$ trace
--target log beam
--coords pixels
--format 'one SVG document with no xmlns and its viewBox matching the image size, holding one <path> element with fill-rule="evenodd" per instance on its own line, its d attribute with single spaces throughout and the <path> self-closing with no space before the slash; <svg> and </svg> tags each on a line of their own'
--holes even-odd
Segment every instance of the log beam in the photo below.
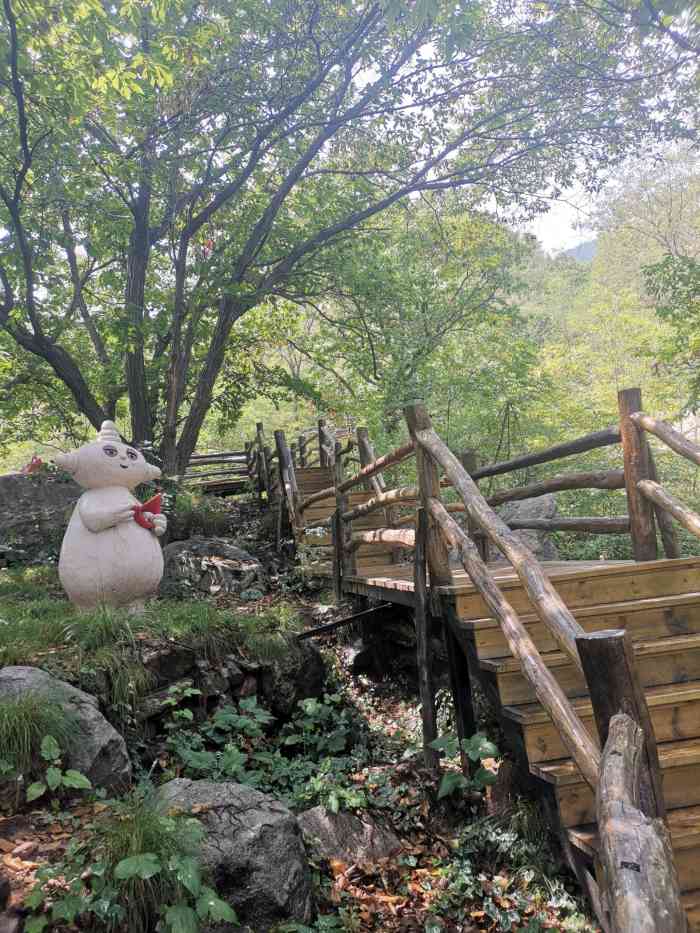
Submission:
<svg viewBox="0 0 700 933">
<path fill-rule="evenodd" d="M 409 441 L 408 443 L 386 454 L 364 467 L 357 473 L 353 476 L 345 480 L 341 485 L 340 491 L 344 492 L 348 490 L 362 482 L 367 478 L 381 472 L 381 471 L 406 459 L 414 453 L 413 441 Z"/>
<path fill-rule="evenodd" d="M 631 418 L 632 414 L 641 410 L 641 391 L 638 387 L 618 391 L 618 404 L 620 416 L 620 431 L 622 440 L 628 510 L 633 554 L 636 561 L 653 561 L 658 557 L 653 506 L 640 493 L 637 485 L 639 481 L 650 479 L 649 451 L 647 442 L 641 430 Z"/>
<path fill-rule="evenodd" d="M 682 501 L 668 492 L 659 484 L 650 480 L 642 480 L 637 484 L 640 491 L 647 500 L 657 505 L 668 513 L 695 536 L 700 537 L 700 515 L 686 506 Z"/>
<path fill-rule="evenodd" d="M 667 422 L 653 417 L 640 410 L 630 413 L 630 417 L 638 427 L 654 435 L 674 451 L 696 465 L 700 465 L 700 447 L 694 444 Z"/>
<path fill-rule="evenodd" d="M 592 488 L 603 489 L 621 489 L 625 487 L 624 471 L 620 470 L 613 471 L 601 471 L 561 474 L 541 481 L 510 489 L 498 491 L 487 498 L 488 505 L 495 506 L 511 501 L 534 498 L 561 491 Z"/>
<path fill-rule="evenodd" d="M 409 529 L 397 529 L 385 528 L 370 531 L 353 533 L 347 549 L 351 552 L 355 551 L 364 544 L 384 544 L 389 547 L 414 549 L 416 542 L 416 531 Z"/>
<path fill-rule="evenodd" d="M 628 534 L 630 530 L 629 516 L 607 517 L 592 517 L 580 517 L 545 519 L 511 519 L 507 524 L 512 530 L 529 529 L 547 532 L 562 531 L 601 534 Z"/>
</svg>

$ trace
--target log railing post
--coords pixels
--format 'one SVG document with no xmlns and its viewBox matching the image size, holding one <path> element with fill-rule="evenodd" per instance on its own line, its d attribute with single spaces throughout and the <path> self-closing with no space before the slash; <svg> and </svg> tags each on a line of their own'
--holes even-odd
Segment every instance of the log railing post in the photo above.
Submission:
<svg viewBox="0 0 700 933">
<path fill-rule="evenodd" d="M 331 523 L 332 546 L 333 552 L 333 583 L 334 597 L 336 604 L 342 602 L 342 575 L 343 553 L 343 527 L 342 514 L 340 509 L 336 507 L 333 513 Z"/>
<path fill-rule="evenodd" d="M 629 415 L 642 410 L 641 390 L 637 387 L 618 391 L 618 403 L 620 419 L 620 432 L 623 448 L 625 479 L 633 556 L 636 561 L 649 561 L 658 558 L 653 505 L 638 491 L 637 482 L 649 479 L 651 473 L 648 444 L 642 430 L 635 423 Z"/>
<path fill-rule="evenodd" d="M 627 713 L 641 728 L 644 735 L 644 751 L 640 772 L 640 806 L 643 813 L 650 818 L 665 818 L 665 811 L 661 775 L 656 740 L 645 696 L 634 661 L 634 650 L 629 633 L 622 629 L 601 631 L 579 635 L 576 640 L 590 696 L 601 746 L 604 747 L 607 741 L 610 720 L 618 712 Z"/>
<path fill-rule="evenodd" d="M 325 443 L 326 439 L 326 423 L 325 419 L 321 418 L 318 421 L 318 436 L 319 458 L 319 466 L 323 468 L 328 468 L 330 465 L 330 459 L 327 452 Z"/>
<path fill-rule="evenodd" d="M 416 432 L 432 426 L 427 412 L 421 404 L 413 404 L 406 407 L 404 412 L 411 437 L 415 444 L 416 468 L 421 504 L 429 518 L 426 549 L 431 588 L 454 583 L 449 561 L 449 554 L 443 538 L 428 508 L 430 498 L 441 502 L 440 479 L 438 467 L 435 461 L 416 440 Z"/>
<path fill-rule="evenodd" d="M 681 553 L 679 541 L 674 523 L 670 515 L 661 507 L 654 505 L 654 512 L 659 529 L 666 558 L 671 559 L 676 559 L 681 557 Z M 649 456 L 650 478 L 653 482 L 659 483 L 659 476 L 652 450 L 649 446 Z"/>
<path fill-rule="evenodd" d="M 278 459 L 280 481 L 285 500 L 286 500 L 291 529 L 295 529 L 299 524 L 300 519 L 299 510 L 300 499 L 291 451 L 287 444 L 284 432 L 277 429 L 274 433 Z"/>
<path fill-rule="evenodd" d="M 475 543 L 480 554 L 484 562 L 488 562 L 488 556 L 489 546 L 488 541 L 484 534 L 480 532 L 478 526 L 471 518 L 467 517 L 467 527 L 468 533 Z M 467 473 L 471 476 L 477 471 L 477 459 L 476 452 L 472 449 L 467 449 L 460 454 L 459 458 Z M 479 481 L 475 480 L 477 487 Z"/>
<path fill-rule="evenodd" d="M 299 465 L 302 469 L 306 467 L 306 445 L 307 441 L 304 435 L 300 434 L 298 437 L 298 451 Z"/>
<path fill-rule="evenodd" d="M 439 757 L 437 751 L 429 746 L 437 737 L 435 694 L 432 666 L 433 662 L 430 633 L 430 616 L 428 595 L 426 550 L 429 524 L 426 509 L 420 508 L 417 513 L 417 522 L 415 536 L 414 575 L 414 586 L 415 606 L 414 613 L 416 636 L 417 665 L 423 730 L 423 755 L 426 768 L 433 774 L 437 774 L 439 770 Z"/>
<path fill-rule="evenodd" d="M 297 444 L 293 442 L 289 446 L 292 463 L 292 465 L 296 467 L 298 460 L 298 451 Z"/>
<path fill-rule="evenodd" d="M 348 511 L 348 494 L 340 488 L 345 478 L 342 454 L 342 445 L 336 440 L 334 451 L 334 472 L 336 495 L 336 508 L 339 513 L 339 522 L 341 569 L 341 573 L 343 577 L 354 574 L 356 567 L 356 551 L 350 548 L 352 533 L 352 521 L 343 521 L 342 514 Z"/>
<path fill-rule="evenodd" d="M 374 449 L 369 438 L 368 429 L 364 427 L 357 427 L 356 433 L 360 465 L 364 467 L 373 462 L 376 457 Z M 386 491 L 386 484 L 382 473 L 380 472 L 368 478 L 364 481 L 365 488 L 369 491 L 373 491 L 377 494 L 381 494 Z M 384 511 L 386 526 L 390 528 L 395 528 L 398 517 L 396 510 L 387 507 Z M 391 561 L 396 563 L 400 558 L 400 552 L 392 550 Z"/>
</svg>

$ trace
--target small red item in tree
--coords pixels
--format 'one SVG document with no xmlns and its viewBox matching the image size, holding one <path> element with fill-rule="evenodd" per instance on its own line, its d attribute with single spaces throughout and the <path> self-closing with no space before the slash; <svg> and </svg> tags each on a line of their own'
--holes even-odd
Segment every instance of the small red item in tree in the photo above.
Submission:
<svg viewBox="0 0 700 933">
<path fill-rule="evenodd" d="M 139 505 L 133 506 L 134 516 L 135 521 L 142 527 L 150 531 L 155 527 L 152 521 L 144 517 L 144 513 L 160 514 L 162 505 L 162 494 L 158 491 L 155 495 L 145 502 Z"/>
</svg>

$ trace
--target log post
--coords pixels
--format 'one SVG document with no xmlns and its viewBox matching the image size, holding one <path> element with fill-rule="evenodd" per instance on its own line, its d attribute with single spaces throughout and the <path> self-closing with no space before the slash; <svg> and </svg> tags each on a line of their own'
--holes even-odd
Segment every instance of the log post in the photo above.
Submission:
<svg viewBox="0 0 700 933">
<path fill-rule="evenodd" d="M 654 504 L 654 510 L 656 519 L 660 532 L 665 555 L 669 559 L 676 559 L 681 557 L 681 553 L 679 541 L 674 523 L 670 515 L 661 507 Z M 659 476 L 652 450 L 649 446 L 649 455 L 650 479 L 657 484 L 659 483 Z"/>
<path fill-rule="evenodd" d="M 449 561 L 449 553 L 442 536 L 428 508 L 430 499 L 441 501 L 439 470 L 436 462 L 420 444 L 416 443 L 416 432 L 432 426 L 424 406 L 420 404 L 413 404 L 405 407 L 404 412 L 410 435 L 415 444 L 416 468 L 421 504 L 429 518 L 426 552 L 431 588 L 454 583 Z"/>
<path fill-rule="evenodd" d="M 618 403 L 620 418 L 620 432 L 623 449 L 625 479 L 633 554 L 636 561 L 654 560 L 658 557 L 653 507 L 640 492 L 637 485 L 640 480 L 650 479 L 649 448 L 642 431 L 629 416 L 641 410 L 642 404 L 640 388 L 631 388 L 618 391 Z"/>
<path fill-rule="evenodd" d="M 276 430 L 274 433 L 278 459 L 279 472 L 282 491 L 286 500 L 291 529 L 298 527 L 300 520 L 299 508 L 300 498 L 291 451 L 287 444 L 285 435 L 282 430 Z"/>
<path fill-rule="evenodd" d="M 612 718 L 601 762 L 601 773 L 596 796 L 596 804 L 599 838 L 600 890 L 612 933 L 687 933 L 687 918 L 682 905 L 670 834 L 662 820 L 649 818 L 638 809 L 638 780 L 643 743 L 643 733 L 630 717 L 621 712 Z"/>
<path fill-rule="evenodd" d="M 477 524 L 468 516 L 467 519 L 467 529 L 470 536 L 474 541 L 480 554 L 484 562 L 488 562 L 488 556 L 489 546 L 488 539 L 481 533 Z M 460 461 L 468 474 L 472 477 L 477 469 L 477 460 L 476 451 L 472 449 L 466 449 L 459 456 Z M 475 480 L 477 487 L 479 482 Z"/>
<path fill-rule="evenodd" d="M 423 756 L 426 769 L 435 775 L 439 773 L 439 757 L 437 751 L 429 746 L 437 737 L 435 694 L 432 666 L 432 655 L 430 635 L 430 616 L 428 600 L 426 550 L 428 531 L 428 519 L 425 511 L 422 507 L 417 514 L 414 568 L 414 584 L 415 606 L 414 614 L 416 633 L 418 678 L 421 701 L 421 710 L 423 730 Z"/>
<path fill-rule="evenodd" d="M 306 467 L 306 439 L 303 434 L 299 434 L 298 439 L 298 447 L 299 465 L 302 469 Z"/>
<path fill-rule="evenodd" d="M 644 747 L 640 770 L 640 804 L 642 812 L 650 818 L 665 818 L 665 808 L 656 740 L 645 696 L 634 661 L 634 651 L 630 635 L 624 630 L 606 630 L 579 635 L 576 640 L 590 696 L 601 746 L 606 745 L 611 718 L 620 711 L 627 714 L 641 727 L 644 737 Z"/>
<path fill-rule="evenodd" d="M 375 461 L 376 457 L 374 449 L 369 438 L 368 429 L 364 427 L 357 427 L 356 435 L 361 468 Z M 380 471 L 364 480 L 365 488 L 369 491 L 374 491 L 377 495 L 386 492 L 386 485 L 383 475 Z M 386 526 L 390 528 L 396 527 L 398 517 L 397 510 L 387 507 L 384 511 Z M 400 553 L 392 550 L 391 561 L 396 563 L 400 558 Z"/>
<path fill-rule="evenodd" d="M 352 575 L 356 572 L 357 561 L 356 556 L 357 552 L 351 549 L 352 527 L 351 521 L 343 521 L 343 515 L 348 509 L 348 498 L 346 492 L 341 488 L 344 478 L 344 468 L 342 456 L 342 445 L 336 440 L 334 452 L 334 468 L 336 499 L 336 506 L 339 516 L 341 571 L 343 576 Z"/>
<path fill-rule="evenodd" d="M 334 597 L 336 604 L 342 602 L 342 575 L 343 553 L 342 543 L 343 541 L 343 524 L 340 509 L 336 508 L 332 515 L 331 528 L 333 548 L 333 583 Z"/>
<path fill-rule="evenodd" d="M 292 465 L 296 467 L 298 460 L 298 449 L 296 443 L 292 442 L 289 446 L 292 463 Z"/>
<path fill-rule="evenodd" d="M 318 419 L 318 436 L 319 458 L 319 466 L 323 468 L 328 468 L 330 465 L 330 459 L 327 452 L 325 443 L 326 425 L 326 420 L 322 418 Z"/>
</svg>

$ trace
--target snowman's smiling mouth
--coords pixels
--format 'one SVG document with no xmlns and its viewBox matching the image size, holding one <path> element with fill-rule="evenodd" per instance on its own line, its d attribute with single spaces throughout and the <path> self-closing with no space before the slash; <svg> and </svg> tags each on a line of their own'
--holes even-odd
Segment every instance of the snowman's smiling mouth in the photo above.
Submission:
<svg viewBox="0 0 700 933">
<path fill-rule="evenodd" d="M 128 469 L 129 468 L 127 464 L 120 464 L 120 468 L 124 469 Z"/>
</svg>

